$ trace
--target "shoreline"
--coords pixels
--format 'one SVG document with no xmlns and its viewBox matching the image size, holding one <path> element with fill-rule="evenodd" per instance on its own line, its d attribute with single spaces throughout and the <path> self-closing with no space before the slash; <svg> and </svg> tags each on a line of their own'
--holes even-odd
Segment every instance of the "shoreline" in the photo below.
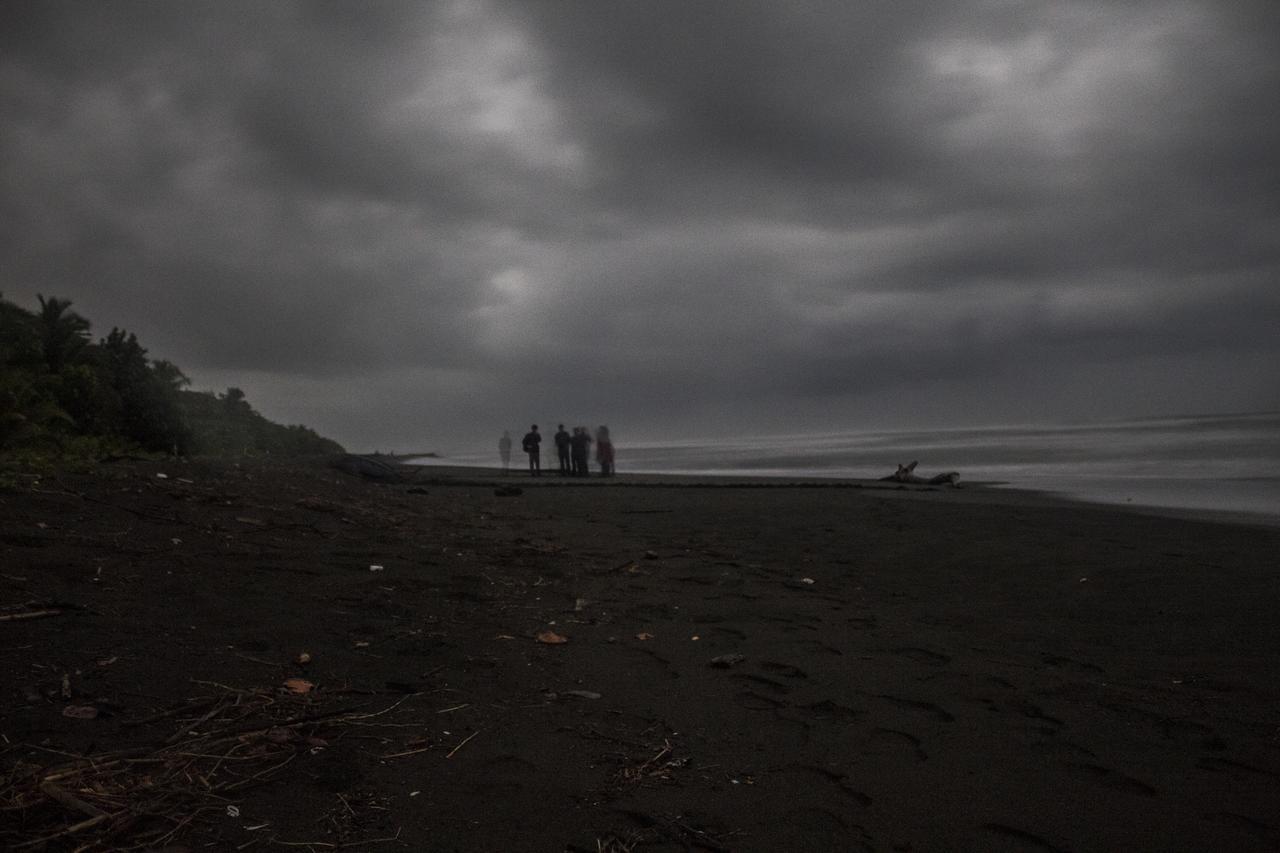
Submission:
<svg viewBox="0 0 1280 853">
<path fill-rule="evenodd" d="M 718 472 L 623 472 L 605 479 L 594 472 L 587 478 L 564 477 L 554 470 L 545 470 L 541 477 L 531 477 L 526 470 L 513 468 L 506 475 L 496 466 L 453 465 L 440 457 L 432 457 L 441 461 L 419 464 L 406 457 L 398 462 L 400 466 L 420 470 L 420 477 L 488 483 L 528 482 L 537 486 L 556 484 L 564 486 L 587 485 L 640 486 L 668 485 L 692 487 L 771 488 L 785 487 L 851 489 L 887 492 L 949 492 L 976 493 L 989 496 L 1008 495 L 1013 502 L 1033 500 L 1050 505 L 1091 507 L 1175 519 L 1280 529 L 1280 515 L 1261 512 L 1098 500 L 1054 490 L 1034 488 L 1001 481 L 963 481 L 955 487 L 900 483 L 872 478 L 801 476 L 781 474 L 764 476 Z"/>
</svg>

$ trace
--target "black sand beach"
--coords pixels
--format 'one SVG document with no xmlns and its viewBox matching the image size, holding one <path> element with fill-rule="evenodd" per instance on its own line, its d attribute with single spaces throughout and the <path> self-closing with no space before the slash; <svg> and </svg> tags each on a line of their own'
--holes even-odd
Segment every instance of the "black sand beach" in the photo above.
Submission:
<svg viewBox="0 0 1280 853">
<path fill-rule="evenodd" d="M 620 478 L 579 482 L 421 468 L 399 483 L 372 483 L 317 465 L 121 462 L 0 492 L 0 847 L 31 850 L 1028 851 L 1255 851 L 1280 849 L 1280 574 L 1280 530 L 1170 518 L 983 489 L 931 490 Z"/>
</svg>

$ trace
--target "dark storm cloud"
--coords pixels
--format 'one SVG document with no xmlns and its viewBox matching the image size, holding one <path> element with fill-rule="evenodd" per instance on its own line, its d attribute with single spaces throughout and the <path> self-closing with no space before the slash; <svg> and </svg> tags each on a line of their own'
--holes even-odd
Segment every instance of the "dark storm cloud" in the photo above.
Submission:
<svg viewBox="0 0 1280 853">
<path fill-rule="evenodd" d="M 0 11 L 0 247 L 4 296 L 32 305 L 35 292 L 67 296 L 100 326 L 125 325 L 205 387 L 239 383 L 269 415 L 311 423 L 351 444 L 454 442 L 541 411 L 632 424 L 632 430 L 726 429 L 799 420 L 816 427 L 890 421 L 1062 417 L 1278 406 L 1280 223 L 1280 120 L 1270 102 L 1280 86 L 1280 13 L 1272 3 L 887 3 L 461 2 L 447 3 L 8 3 Z"/>
</svg>

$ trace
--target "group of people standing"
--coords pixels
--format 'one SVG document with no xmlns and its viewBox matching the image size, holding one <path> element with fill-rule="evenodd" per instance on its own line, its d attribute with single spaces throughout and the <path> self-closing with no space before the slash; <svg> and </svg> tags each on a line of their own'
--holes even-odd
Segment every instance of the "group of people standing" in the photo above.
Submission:
<svg viewBox="0 0 1280 853">
<path fill-rule="evenodd" d="M 567 431 L 562 423 L 553 437 L 557 453 L 560 475 L 588 477 L 591 446 L 594 442 L 601 476 L 612 476 L 614 472 L 614 450 L 608 427 L 603 425 L 597 428 L 594 439 L 586 426 L 574 427 L 572 433 Z M 522 450 L 528 455 L 530 475 L 541 476 L 541 447 L 542 437 L 535 423 L 522 439 Z M 504 432 L 499 442 L 499 450 L 504 474 L 509 471 L 512 441 L 508 432 Z"/>
</svg>

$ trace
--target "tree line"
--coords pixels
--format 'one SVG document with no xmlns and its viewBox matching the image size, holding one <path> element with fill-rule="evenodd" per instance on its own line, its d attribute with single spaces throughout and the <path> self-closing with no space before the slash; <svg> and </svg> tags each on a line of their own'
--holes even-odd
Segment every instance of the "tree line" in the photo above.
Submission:
<svg viewBox="0 0 1280 853">
<path fill-rule="evenodd" d="M 342 452 L 341 446 L 308 428 L 275 424 L 254 411 L 239 388 L 229 388 L 221 394 L 188 390 L 190 381 L 173 362 L 150 358 L 134 334 L 118 328 L 94 342 L 89 321 L 71 309 L 71 301 L 38 295 L 39 311 L 29 311 L 0 297 L 0 453 L 93 457 L 139 452 L 185 455 L 295 455 Z"/>
</svg>

